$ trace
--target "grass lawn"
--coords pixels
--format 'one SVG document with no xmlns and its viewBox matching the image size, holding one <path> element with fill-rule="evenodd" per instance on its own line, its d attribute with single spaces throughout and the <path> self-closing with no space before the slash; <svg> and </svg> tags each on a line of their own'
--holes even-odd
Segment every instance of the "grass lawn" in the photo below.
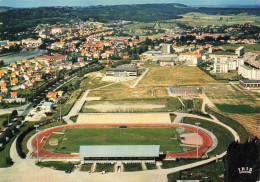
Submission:
<svg viewBox="0 0 260 182">
<path fill-rule="evenodd" d="M 64 171 L 68 170 L 73 171 L 74 167 L 74 164 L 66 162 L 56 161 L 45 161 L 47 162 L 43 162 L 37 163 L 38 166 L 47 167 L 48 167 L 58 170 Z"/>
<path fill-rule="evenodd" d="M 220 80 L 237 80 L 242 79 L 240 75 L 238 75 L 238 72 L 231 72 L 227 73 L 209 73 L 214 76 L 215 79 Z"/>
<path fill-rule="evenodd" d="M 78 117 L 78 115 L 74 115 L 76 116 L 71 116 L 70 119 L 74 122 L 76 122 Z"/>
<path fill-rule="evenodd" d="M 80 171 L 90 171 L 93 165 L 92 163 L 85 163 L 87 164 L 82 164 L 80 168 Z"/>
<path fill-rule="evenodd" d="M 228 130 L 221 126 L 212 122 L 200 119 L 195 118 L 191 118 L 187 117 L 188 118 L 184 118 L 184 123 L 195 125 L 196 122 L 201 122 L 200 127 L 207 129 L 207 130 L 212 132 L 216 137 L 218 140 L 218 144 L 216 148 L 211 152 L 207 155 L 212 156 L 214 156 L 227 150 L 228 145 L 234 141 L 234 137 L 233 136 Z"/>
<path fill-rule="evenodd" d="M 185 66 L 176 66 L 172 67 L 151 67 L 150 70 L 141 81 L 138 86 L 142 86 L 153 85 L 153 84 L 158 85 L 178 85 L 193 84 L 191 85 L 198 84 L 212 83 L 216 82 L 218 82 L 197 67 Z"/>
<path fill-rule="evenodd" d="M 255 113 L 259 113 L 260 107 L 253 107 L 249 105 L 237 105 L 221 104 L 215 104 L 220 111 L 222 112 L 229 113 L 246 114 Z"/>
<path fill-rule="evenodd" d="M 224 180 L 221 176 L 223 175 L 224 171 L 224 165 L 222 161 L 218 161 L 220 162 L 214 162 L 201 166 L 191 169 L 185 170 L 180 172 L 168 174 L 168 181 L 170 182 L 174 182 L 177 180 L 199 180 L 205 182 L 217 182 L 224 181 Z"/>
<path fill-rule="evenodd" d="M 107 164 L 109 163 L 102 164 L 98 163 L 96 167 L 96 172 L 100 172 L 104 171 L 109 172 L 113 172 L 114 170 L 114 164 Z"/>
<path fill-rule="evenodd" d="M 131 164 L 124 164 L 124 170 L 128 172 L 133 171 L 142 171 L 142 167 L 140 163 L 135 163 Z"/>
<path fill-rule="evenodd" d="M 82 112 L 162 112 L 175 111 L 180 109 L 181 105 L 180 101 L 176 98 L 172 98 L 162 99 L 152 98 L 154 99 L 130 99 L 111 101 L 93 101 L 85 102 L 84 106 L 82 108 Z"/>
<path fill-rule="evenodd" d="M 150 128 L 152 127 L 141 128 L 127 128 L 123 129 L 117 128 L 72 128 L 64 130 L 60 130 L 60 132 L 64 132 L 64 134 L 51 134 L 47 141 L 44 145 L 44 149 L 55 152 L 67 154 L 74 153 L 79 153 L 79 145 L 160 145 L 160 151 L 166 153 L 179 153 L 184 152 L 182 148 L 179 144 L 180 142 L 179 135 L 176 131 L 176 128 Z M 58 138 L 59 142 L 58 146 L 52 146 L 48 145 L 48 141 L 54 138 Z M 63 138 L 67 138 L 64 141 Z M 188 130 L 183 133 L 188 132 Z"/>
</svg>

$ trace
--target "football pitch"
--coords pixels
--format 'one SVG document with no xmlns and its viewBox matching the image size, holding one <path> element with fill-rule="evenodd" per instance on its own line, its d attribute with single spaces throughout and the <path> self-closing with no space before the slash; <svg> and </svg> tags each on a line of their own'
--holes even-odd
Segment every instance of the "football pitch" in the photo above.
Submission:
<svg viewBox="0 0 260 182">
<path fill-rule="evenodd" d="M 191 147 L 184 147 L 180 146 L 181 141 L 179 135 L 185 133 L 190 133 L 190 131 L 185 129 L 169 128 L 160 127 L 152 128 L 154 127 L 136 128 L 132 127 L 130 128 L 72 128 L 59 130 L 53 133 L 49 136 L 47 141 L 44 145 L 43 148 L 48 151 L 63 154 L 79 153 L 79 149 L 80 145 L 160 145 L 160 152 L 163 152 L 164 154 L 177 153 L 183 153 L 185 149 L 185 151 L 190 151 L 195 149 Z M 49 145 L 52 143 L 49 141 L 57 141 L 56 145 Z"/>
</svg>

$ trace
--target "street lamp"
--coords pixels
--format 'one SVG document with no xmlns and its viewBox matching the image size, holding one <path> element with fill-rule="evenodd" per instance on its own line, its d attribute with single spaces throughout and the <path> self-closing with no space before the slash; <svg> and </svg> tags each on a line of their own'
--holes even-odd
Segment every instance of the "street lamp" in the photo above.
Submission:
<svg viewBox="0 0 260 182">
<path fill-rule="evenodd" d="M 198 157 L 198 126 L 202 123 L 199 122 L 194 123 L 197 125 L 197 159 Z"/>
<path fill-rule="evenodd" d="M 38 139 L 38 132 L 37 128 L 40 126 L 37 124 L 33 126 L 36 128 L 37 141 L 37 160 L 39 164 L 39 152 Z"/>
</svg>

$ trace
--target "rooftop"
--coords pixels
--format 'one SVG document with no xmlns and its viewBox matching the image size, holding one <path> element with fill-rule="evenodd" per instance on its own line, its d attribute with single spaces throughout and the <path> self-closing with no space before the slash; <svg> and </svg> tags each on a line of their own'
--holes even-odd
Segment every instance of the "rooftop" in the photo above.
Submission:
<svg viewBox="0 0 260 182">
<path fill-rule="evenodd" d="M 122 66 L 118 66 L 115 68 L 108 68 L 107 71 L 126 71 L 131 72 L 135 72 L 139 69 L 135 66 L 129 65 L 120 65 Z"/>
<path fill-rule="evenodd" d="M 260 80 L 240 80 L 240 82 L 242 82 L 246 84 L 260 84 Z"/>
<path fill-rule="evenodd" d="M 80 146 L 79 156 L 82 157 L 159 157 L 160 145 L 88 145 L 86 146 Z"/>
<path fill-rule="evenodd" d="M 42 106 L 46 106 L 44 107 L 48 106 L 52 106 L 54 104 L 51 102 L 44 102 Z"/>
</svg>

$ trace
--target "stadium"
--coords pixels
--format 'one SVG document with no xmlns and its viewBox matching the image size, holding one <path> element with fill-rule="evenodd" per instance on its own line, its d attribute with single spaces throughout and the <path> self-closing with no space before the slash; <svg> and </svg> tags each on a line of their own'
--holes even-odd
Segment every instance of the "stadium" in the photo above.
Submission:
<svg viewBox="0 0 260 182">
<path fill-rule="evenodd" d="M 198 137 L 197 134 L 197 128 L 183 125 L 163 124 L 127 124 L 123 125 L 117 124 L 83 124 L 79 125 L 68 125 L 55 127 L 42 132 L 33 140 L 32 145 L 34 149 L 33 157 L 37 157 L 37 138 L 38 140 L 38 144 L 39 158 L 44 159 L 50 158 L 65 159 L 76 159 L 82 162 L 93 161 L 127 161 L 139 161 L 154 162 L 161 159 L 170 160 L 174 160 L 177 158 L 202 158 L 206 157 L 206 151 L 212 144 L 211 139 L 207 134 L 200 130 L 198 130 Z M 197 149 L 197 143 L 198 145 L 198 152 Z"/>
</svg>

